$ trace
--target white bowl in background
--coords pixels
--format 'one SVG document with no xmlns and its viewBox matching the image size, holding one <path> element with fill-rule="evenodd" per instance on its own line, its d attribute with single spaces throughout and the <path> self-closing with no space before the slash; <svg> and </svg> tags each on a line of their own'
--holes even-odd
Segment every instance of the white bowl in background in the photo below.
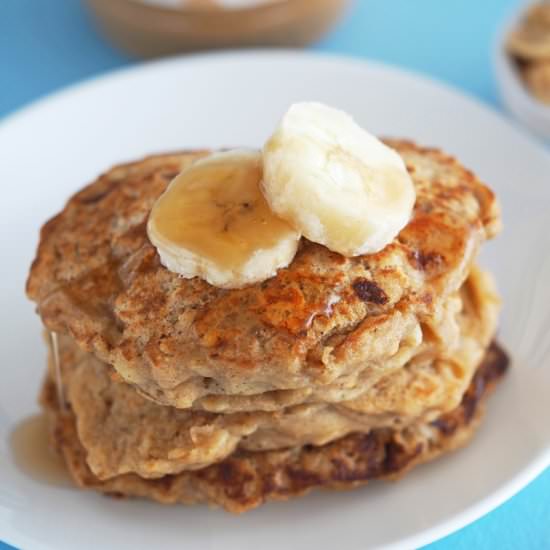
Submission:
<svg viewBox="0 0 550 550">
<path fill-rule="evenodd" d="M 533 97 L 526 88 L 511 57 L 506 50 L 505 45 L 508 34 L 519 22 L 530 5 L 541 1 L 524 0 L 502 26 L 497 35 L 494 48 L 494 61 L 496 77 L 501 97 L 507 109 L 523 124 L 536 134 L 546 140 L 550 141 L 550 106 L 544 104 Z"/>
</svg>

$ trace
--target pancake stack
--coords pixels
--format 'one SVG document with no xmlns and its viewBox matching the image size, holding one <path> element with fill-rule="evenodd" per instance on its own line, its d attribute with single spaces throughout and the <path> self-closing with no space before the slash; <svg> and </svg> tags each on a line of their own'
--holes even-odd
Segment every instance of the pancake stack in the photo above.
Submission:
<svg viewBox="0 0 550 550">
<path fill-rule="evenodd" d="M 347 258 L 303 238 L 293 263 L 262 283 L 235 290 L 217 289 L 199 278 L 183 279 L 163 267 L 145 229 L 150 209 L 175 175 L 208 152 L 161 155 L 113 168 L 70 199 L 64 210 L 43 227 L 38 252 L 27 283 L 28 296 L 36 303 L 50 341 L 49 367 L 40 398 L 51 423 L 52 441 L 78 486 L 116 495 L 145 497 L 166 503 L 207 503 L 242 513 L 268 500 L 289 498 L 317 487 L 353 488 L 375 478 L 397 478 L 412 467 L 466 443 L 478 424 L 486 397 L 507 367 L 507 357 L 493 341 L 500 303 L 490 276 L 475 265 L 482 242 L 496 235 L 501 223 L 494 194 L 455 160 L 438 151 L 398 140 L 388 144 L 400 153 L 415 184 L 417 199 L 412 219 L 393 242 L 376 254 Z"/>
</svg>

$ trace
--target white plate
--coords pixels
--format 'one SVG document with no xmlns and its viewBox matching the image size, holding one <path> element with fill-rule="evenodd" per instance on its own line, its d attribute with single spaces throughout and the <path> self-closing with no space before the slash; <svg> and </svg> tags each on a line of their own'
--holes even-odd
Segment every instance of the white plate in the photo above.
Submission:
<svg viewBox="0 0 550 550">
<path fill-rule="evenodd" d="M 25 549 L 159 548 L 167 547 L 240 549 L 321 548 L 413 547 L 424 544 L 463 526 L 503 502 L 550 464 L 550 365 L 541 343 L 548 344 L 550 287 L 546 282 L 550 273 L 550 156 L 498 115 L 442 85 L 383 65 L 291 52 L 229 54 L 169 60 L 122 71 L 80 85 L 45 100 L 6 120 L 0 130 L 0 180 L 2 187 L 2 329 L 0 333 L 3 356 L 0 395 L 0 538 Z M 35 399 L 45 362 L 39 321 L 23 295 L 25 277 L 34 252 L 39 226 L 61 207 L 67 196 L 112 164 L 157 151 L 203 146 L 260 145 L 290 102 L 310 99 L 323 101 L 351 112 L 363 126 L 379 134 L 413 138 L 421 143 L 440 146 L 453 153 L 494 187 L 503 203 L 506 232 L 484 252 L 484 259 L 497 275 L 506 306 L 502 318 L 501 339 L 514 353 L 514 369 L 492 400 L 487 420 L 469 448 L 415 471 L 398 484 L 381 483 L 347 493 L 320 492 L 291 502 L 271 504 L 238 518 L 204 508 L 164 507 L 147 502 L 110 500 L 92 493 L 41 485 L 19 473 L 12 461 L 7 438 L 16 423 L 36 410 Z"/>
</svg>

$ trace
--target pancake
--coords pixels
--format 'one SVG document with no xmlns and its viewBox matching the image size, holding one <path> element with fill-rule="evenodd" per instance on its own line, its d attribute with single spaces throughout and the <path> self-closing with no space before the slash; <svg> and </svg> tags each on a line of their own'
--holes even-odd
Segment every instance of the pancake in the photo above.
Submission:
<svg viewBox="0 0 550 550">
<path fill-rule="evenodd" d="M 306 493 L 314 488 L 353 488 L 379 478 L 395 479 L 417 465 L 429 461 L 466 443 L 478 425 L 487 396 L 506 370 L 508 362 L 505 354 L 496 345 L 492 345 L 463 397 L 459 407 L 431 422 L 400 429 L 381 428 L 366 434 L 351 434 L 321 447 L 309 446 L 285 450 L 260 452 L 238 451 L 222 462 L 201 470 L 149 480 L 144 479 L 134 474 L 123 475 L 104 481 L 99 480 L 89 469 L 86 459 L 86 452 L 79 439 L 76 427 L 77 419 L 71 409 L 62 409 L 57 399 L 55 384 L 49 379 L 45 383 L 41 401 L 47 411 L 51 425 L 53 445 L 65 460 L 67 467 L 78 486 L 117 496 L 146 497 L 166 504 L 183 503 L 208 503 L 236 513 L 244 512 L 271 500 L 283 500 Z"/>
<path fill-rule="evenodd" d="M 406 427 L 412 424 L 430 422 L 458 405 L 495 332 L 498 307 L 491 281 L 485 274 L 474 268 L 456 300 L 463 306 L 456 314 L 460 335 L 457 347 L 438 354 L 426 346 L 424 352 L 402 368 L 383 377 L 354 400 L 335 403 L 308 403 L 292 406 L 276 412 L 255 411 L 220 414 L 162 406 L 143 398 L 130 386 L 122 382 L 113 381 L 111 368 L 94 357 L 81 351 L 75 343 L 65 336 L 59 339 L 61 378 L 67 402 L 76 416 L 78 436 L 87 453 L 87 462 L 94 475 L 101 479 L 108 479 L 125 473 L 135 473 L 145 478 L 156 478 L 189 470 L 200 469 L 225 459 L 238 448 L 251 451 L 260 451 L 302 446 L 307 444 L 322 445 L 353 432 L 366 432 L 380 428 Z M 50 353 L 50 375 L 55 375 Z"/>
<path fill-rule="evenodd" d="M 292 264 L 267 281 L 239 290 L 221 290 L 197 278 L 185 280 L 161 266 L 158 254 L 147 238 L 145 226 L 149 211 L 172 177 L 206 152 L 161 155 L 113 168 L 71 198 L 62 212 L 43 226 L 38 251 L 27 282 L 27 295 L 36 302 L 46 329 L 70 336 L 87 352 L 112 365 L 123 378 L 152 400 L 179 408 L 238 409 L 241 395 L 249 408 L 257 410 L 263 401 L 266 409 L 303 401 L 305 394 L 321 391 L 349 377 L 360 376 L 362 381 L 405 365 L 422 343 L 418 337 L 426 323 L 440 315 L 447 299 L 457 292 L 464 281 L 483 241 L 495 235 L 501 222 L 494 194 L 454 159 L 436 150 L 422 148 L 405 141 L 390 141 L 405 161 L 416 186 L 417 199 L 412 219 L 393 242 L 377 254 L 347 258 L 304 239 Z M 250 403 L 250 396 L 263 396 Z"/>
</svg>

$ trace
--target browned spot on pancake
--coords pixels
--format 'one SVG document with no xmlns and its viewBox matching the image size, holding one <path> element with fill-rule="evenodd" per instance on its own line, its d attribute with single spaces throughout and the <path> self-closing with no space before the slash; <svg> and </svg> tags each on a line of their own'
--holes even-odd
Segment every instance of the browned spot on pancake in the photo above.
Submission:
<svg viewBox="0 0 550 550">
<path fill-rule="evenodd" d="M 388 302 L 388 298 L 384 291 L 375 283 L 364 278 L 358 278 L 353 282 L 352 287 L 357 297 L 363 301 L 379 305 L 383 305 Z"/>
<path fill-rule="evenodd" d="M 92 194 L 87 195 L 80 197 L 79 202 L 83 204 L 88 205 L 95 204 L 99 202 L 109 194 L 115 187 L 114 185 L 110 185 L 104 190 L 98 193 Z"/>
<path fill-rule="evenodd" d="M 417 446 L 415 452 L 411 453 L 407 453 L 405 449 L 400 444 L 392 440 L 385 445 L 385 455 L 382 471 L 389 473 L 396 472 L 404 468 L 409 462 L 413 460 L 415 456 L 421 452 L 421 446 Z"/>
<path fill-rule="evenodd" d="M 432 422 L 431 425 L 435 427 L 440 430 L 440 432 L 446 436 L 451 436 L 456 430 L 458 426 L 454 419 L 442 417 Z"/>
<path fill-rule="evenodd" d="M 428 293 L 424 293 L 421 297 L 421 301 L 427 306 L 430 306 L 433 302 L 433 298 L 432 294 Z"/>
<path fill-rule="evenodd" d="M 499 379 L 509 368 L 509 360 L 504 350 L 494 343 L 488 351 L 487 358 L 483 365 L 483 370 L 481 374 L 487 383 L 491 383 Z"/>
<path fill-rule="evenodd" d="M 295 486 L 304 488 L 319 484 L 321 480 L 319 476 L 313 472 L 309 471 L 305 469 L 300 469 L 288 468 L 286 472 L 288 476 L 292 481 Z"/>
<path fill-rule="evenodd" d="M 262 320 L 266 325 L 283 329 L 294 335 L 303 336 L 313 319 L 326 310 L 329 295 L 319 289 L 335 288 L 342 276 L 341 274 L 320 276 L 313 271 L 313 266 L 306 264 L 293 271 L 289 270 L 281 270 L 276 277 L 269 280 L 261 287 L 262 291 L 258 295 L 257 303 L 252 309 L 260 315 Z M 333 255 L 336 259 L 340 255 Z"/>
<path fill-rule="evenodd" d="M 168 180 L 171 180 L 175 178 L 181 172 L 175 171 L 171 171 L 173 172 L 169 172 L 163 173 L 163 177 Z"/>
<path fill-rule="evenodd" d="M 509 360 L 506 354 L 497 344 L 493 343 L 489 349 L 483 362 L 476 373 L 470 385 L 464 395 L 460 406 L 456 409 L 432 422 L 431 425 L 437 428 L 446 436 L 451 436 L 458 429 L 462 426 L 469 424 L 474 417 L 477 411 L 479 403 L 484 396 L 492 387 L 504 374 L 508 368 L 509 364 Z"/>
<path fill-rule="evenodd" d="M 231 461 L 228 461 L 221 464 L 219 469 L 219 473 L 220 477 L 224 482 L 228 483 L 232 483 L 236 477 L 237 473 Z"/>
<path fill-rule="evenodd" d="M 425 270 L 440 266 L 444 263 L 444 259 L 442 255 L 436 252 L 426 252 L 419 250 L 412 250 L 409 256 L 409 259 L 411 263 L 416 269 L 421 270 Z"/>
</svg>

